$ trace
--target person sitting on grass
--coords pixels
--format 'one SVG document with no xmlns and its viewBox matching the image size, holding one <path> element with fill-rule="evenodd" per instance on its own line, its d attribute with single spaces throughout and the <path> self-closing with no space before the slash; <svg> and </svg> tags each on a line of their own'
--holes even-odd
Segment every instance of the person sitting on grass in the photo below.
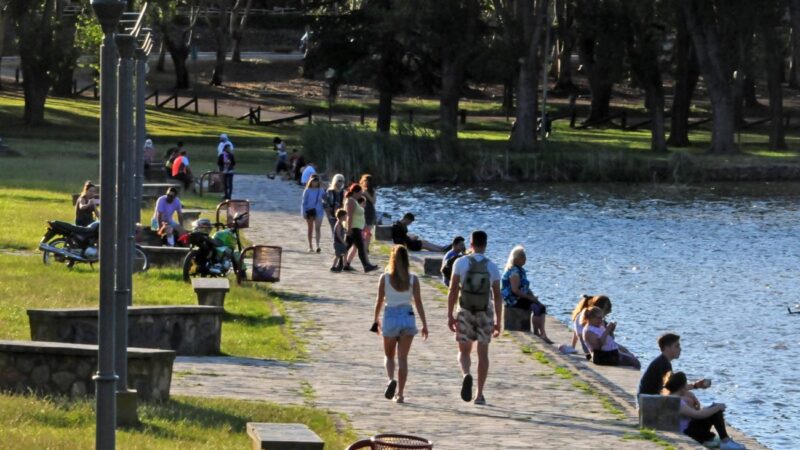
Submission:
<svg viewBox="0 0 800 450">
<path fill-rule="evenodd" d="M 394 244 L 402 245 L 406 246 L 409 250 L 414 251 L 427 250 L 437 252 L 444 252 L 445 248 L 421 239 L 418 236 L 408 233 L 408 226 L 415 221 L 415 216 L 409 212 L 404 215 L 401 220 L 397 221 L 392 225 L 391 232 L 392 240 Z"/>
<path fill-rule="evenodd" d="M 546 308 L 532 292 L 524 267 L 526 260 L 525 248 L 521 246 L 516 246 L 511 251 L 501 279 L 501 290 L 506 308 L 516 308 L 530 311 L 533 315 L 533 333 L 548 344 L 554 343 L 547 336 L 545 329 Z"/>
<path fill-rule="evenodd" d="M 583 339 L 591 353 L 591 361 L 598 365 L 623 366 L 632 366 L 638 370 L 641 366 L 637 357 L 616 343 L 613 334 L 616 327 L 616 323 L 605 324 L 604 319 L 605 313 L 600 307 L 592 307 L 585 314 L 583 325 L 584 324 Z"/>
<path fill-rule="evenodd" d="M 680 431 L 708 448 L 719 448 L 723 450 L 736 450 L 745 449 L 743 445 L 730 438 L 727 432 L 723 413 L 726 409 L 726 405 L 714 403 L 707 407 L 703 408 L 699 401 L 689 390 L 689 386 L 686 375 L 682 372 L 668 372 L 664 379 L 664 388 L 661 394 L 680 397 Z M 716 430 L 719 436 L 710 431 L 712 427 Z"/>
</svg>

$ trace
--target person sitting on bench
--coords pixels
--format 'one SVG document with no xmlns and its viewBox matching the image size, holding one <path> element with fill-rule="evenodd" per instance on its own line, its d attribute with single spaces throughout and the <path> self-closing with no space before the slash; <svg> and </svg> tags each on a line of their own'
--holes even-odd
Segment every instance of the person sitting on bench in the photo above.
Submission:
<svg viewBox="0 0 800 450">
<path fill-rule="evenodd" d="M 408 226 L 415 220 L 415 216 L 411 213 L 406 213 L 401 220 L 394 223 L 391 229 L 392 243 L 406 246 L 408 250 L 414 251 L 427 250 L 437 252 L 444 252 L 445 248 L 423 240 L 415 235 L 408 233 Z"/>
</svg>

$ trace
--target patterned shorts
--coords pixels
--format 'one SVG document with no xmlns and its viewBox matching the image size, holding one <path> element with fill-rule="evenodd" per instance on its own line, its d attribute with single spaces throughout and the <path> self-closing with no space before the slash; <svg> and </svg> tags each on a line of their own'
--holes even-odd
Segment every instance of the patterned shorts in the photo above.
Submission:
<svg viewBox="0 0 800 450">
<path fill-rule="evenodd" d="M 487 344 L 491 341 L 494 325 L 494 316 L 492 308 L 487 308 L 487 310 L 472 312 L 468 310 L 460 309 L 457 314 L 457 325 L 456 340 L 459 342 L 469 342 L 476 341 L 482 344 Z"/>
</svg>

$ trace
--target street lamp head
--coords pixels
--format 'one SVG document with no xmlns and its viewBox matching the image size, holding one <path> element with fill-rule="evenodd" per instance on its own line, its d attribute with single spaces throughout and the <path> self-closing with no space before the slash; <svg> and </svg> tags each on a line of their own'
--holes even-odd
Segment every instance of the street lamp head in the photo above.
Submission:
<svg viewBox="0 0 800 450">
<path fill-rule="evenodd" d="M 136 38 L 130 35 L 126 34 L 117 34 L 115 38 L 120 56 L 122 58 L 128 59 L 133 58 L 136 47 Z"/>
<path fill-rule="evenodd" d="M 106 34 L 113 33 L 118 24 L 121 16 L 126 6 L 126 0 L 91 0 L 91 5 L 100 23 L 104 33 Z"/>
</svg>

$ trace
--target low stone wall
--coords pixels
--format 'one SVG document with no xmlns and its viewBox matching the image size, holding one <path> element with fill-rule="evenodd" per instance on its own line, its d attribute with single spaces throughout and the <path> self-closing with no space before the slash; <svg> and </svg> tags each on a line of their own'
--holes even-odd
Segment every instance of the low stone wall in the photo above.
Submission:
<svg viewBox="0 0 800 450">
<path fill-rule="evenodd" d="M 158 246 L 142 245 L 141 248 L 147 255 L 149 263 L 151 267 L 182 267 L 186 255 L 190 252 L 190 248 L 186 247 L 178 247 Z"/>
<path fill-rule="evenodd" d="M 97 369 L 97 345 L 89 345 L 28 341 L 0 341 L 0 390 L 8 392 L 21 393 L 33 392 L 44 395 L 68 395 L 74 397 L 94 396 L 95 388 L 92 378 Z M 166 350 L 135 348 L 128 348 L 128 387 L 137 391 L 138 398 L 143 401 L 163 401 L 169 398 L 172 370 L 175 352 Z"/>
<path fill-rule="evenodd" d="M 145 307 L 133 306 L 128 308 L 129 314 L 129 345 L 133 347 L 154 348 L 172 350 L 179 355 L 219 355 L 220 348 L 223 308 L 211 306 L 151 306 Z M 97 324 L 98 312 L 97 308 L 73 308 L 69 309 L 28 309 L 32 340 L 84 344 L 97 344 Z"/>
</svg>

